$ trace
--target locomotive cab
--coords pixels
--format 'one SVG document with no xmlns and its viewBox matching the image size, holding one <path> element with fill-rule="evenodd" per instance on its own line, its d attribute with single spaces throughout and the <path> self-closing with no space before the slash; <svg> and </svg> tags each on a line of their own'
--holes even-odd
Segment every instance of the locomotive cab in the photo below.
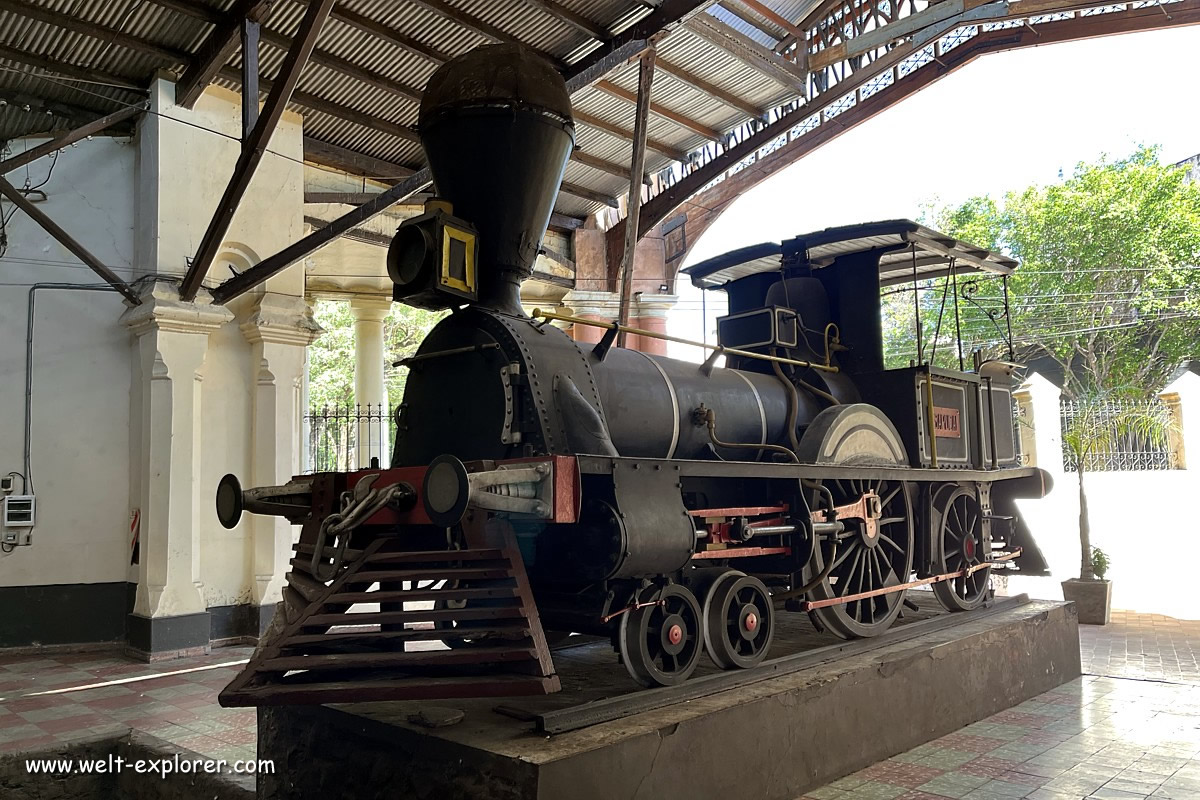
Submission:
<svg viewBox="0 0 1200 800">
<path fill-rule="evenodd" d="M 1010 258 L 973 246 L 906 219 L 831 228 L 776 244 L 767 243 L 736 250 L 684 269 L 698 288 L 725 291 L 730 311 L 716 322 L 720 346 L 838 365 L 838 373 L 806 369 L 792 375 L 827 399 L 841 403 L 866 402 L 882 410 L 897 428 L 912 466 L 946 469 L 995 469 L 1020 465 L 1012 406 L 1015 370 L 1008 338 L 1008 360 L 986 360 L 974 353 L 968 371 L 962 343 L 960 302 L 971 301 L 981 275 L 1004 282 L 1003 299 L 1007 304 L 1007 278 L 1018 265 Z M 925 312 L 915 300 L 915 356 L 906 367 L 885 369 L 880 291 L 915 294 L 923 281 L 946 278 L 946 294 L 953 290 L 953 299 Z M 727 366 L 742 370 L 771 371 L 761 361 L 732 355 Z M 936 366 L 938 344 L 951 367 Z M 935 331 L 932 338 L 922 326 L 922 314 Z M 1008 320 L 1006 306 L 995 315 Z"/>
</svg>

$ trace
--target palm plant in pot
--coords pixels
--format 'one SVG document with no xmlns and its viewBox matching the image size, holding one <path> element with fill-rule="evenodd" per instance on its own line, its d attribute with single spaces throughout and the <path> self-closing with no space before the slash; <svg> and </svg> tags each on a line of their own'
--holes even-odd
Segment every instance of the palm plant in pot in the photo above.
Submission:
<svg viewBox="0 0 1200 800">
<path fill-rule="evenodd" d="M 1091 545 L 1091 530 L 1084 473 L 1097 467 L 1125 439 L 1153 446 L 1165 443 L 1173 423 L 1162 407 L 1154 403 L 1121 401 L 1104 392 L 1091 392 L 1072 401 L 1071 413 L 1063 428 L 1062 438 L 1068 466 L 1075 470 L 1078 484 L 1079 510 L 1078 525 L 1081 559 L 1079 577 L 1062 582 L 1063 598 L 1076 604 L 1080 623 L 1105 625 L 1110 621 L 1112 582 L 1104 578 L 1109 568 L 1109 558 L 1105 552 Z"/>
</svg>

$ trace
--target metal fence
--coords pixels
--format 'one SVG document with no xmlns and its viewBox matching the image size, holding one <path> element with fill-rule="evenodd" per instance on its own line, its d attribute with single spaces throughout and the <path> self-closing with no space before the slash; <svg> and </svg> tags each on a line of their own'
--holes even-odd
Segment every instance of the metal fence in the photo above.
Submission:
<svg viewBox="0 0 1200 800">
<path fill-rule="evenodd" d="M 347 407 L 324 407 L 312 409 L 304 416 L 305 472 L 347 471 L 368 468 L 379 465 L 387 466 L 395 431 L 395 422 L 389 410 L 384 405 L 369 405 Z M 373 458 L 379 461 L 373 466 Z"/>
<path fill-rule="evenodd" d="M 1147 401 L 1107 401 L 1098 405 L 1094 402 L 1079 402 L 1063 399 L 1060 406 L 1062 430 L 1064 434 L 1084 417 L 1090 417 L 1086 425 L 1102 430 L 1098 440 L 1108 445 L 1096 449 L 1089 454 L 1084 466 L 1087 471 L 1166 470 L 1180 468 L 1171 454 L 1167 432 L 1170 428 L 1170 415 L 1165 405 L 1158 399 Z M 1154 426 L 1162 431 L 1161 435 L 1151 436 L 1142 431 L 1130 430 L 1129 419 L 1134 416 L 1154 420 Z M 1075 456 L 1068 447 L 1064 438 L 1062 457 L 1065 471 L 1072 472 L 1076 470 Z"/>
</svg>

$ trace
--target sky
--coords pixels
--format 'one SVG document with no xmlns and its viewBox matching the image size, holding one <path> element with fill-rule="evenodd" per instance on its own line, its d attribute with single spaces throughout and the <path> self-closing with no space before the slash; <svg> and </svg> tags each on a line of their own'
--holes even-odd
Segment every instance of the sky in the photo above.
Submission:
<svg viewBox="0 0 1200 800">
<path fill-rule="evenodd" d="M 975 195 L 1003 196 L 1006 192 L 1056 182 L 1079 162 L 1128 155 L 1139 144 L 1162 145 L 1161 159 L 1170 164 L 1200 153 L 1200 26 L 1170 30 L 1129 34 L 986 55 L 827 144 L 768 179 L 735 201 L 697 242 L 685 261 L 684 267 L 735 248 L 766 241 L 777 241 L 831 226 L 919 216 L 926 204 L 953 205 Z M 690 338 L 702 337 L 700 293 L 682 279 L 675 288 L 681 299 L 668 322 L 671 333 Z M 708 297 L 710 340 L 723 295 L 717 291 Z M 671 355 L 696 360 L 696 348 L 672 347 Z"/>
</svg>

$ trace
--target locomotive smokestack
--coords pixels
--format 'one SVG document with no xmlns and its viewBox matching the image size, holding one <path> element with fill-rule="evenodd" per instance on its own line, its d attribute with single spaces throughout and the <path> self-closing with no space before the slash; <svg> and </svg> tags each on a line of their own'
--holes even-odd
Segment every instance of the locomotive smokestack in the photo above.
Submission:
<svg viewBox="0 0 1200 800">
<path fill-rule="evenodd" d="M 453 204 L 453 215 L 470 223 L 478 230 L 479 305 L 520 315 L 519 285 L 531 275 L 575 136 L 570 101 L 564 78 L 548 63 L 520 45 L 504 44 L 480 47 L 443 65 L 429 78 L 419 111 L 419 134 L 428 159 L 437 195 Z"/>
</svg>

